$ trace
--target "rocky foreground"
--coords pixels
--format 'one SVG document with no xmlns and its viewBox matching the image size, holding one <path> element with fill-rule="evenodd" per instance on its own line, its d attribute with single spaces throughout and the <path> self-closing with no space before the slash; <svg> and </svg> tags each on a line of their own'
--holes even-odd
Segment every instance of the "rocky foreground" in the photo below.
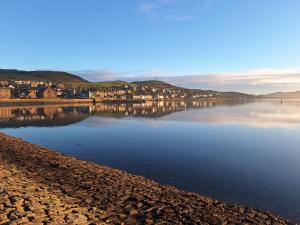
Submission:
<svg viewBox="0 0 300 225">
<path fill-rule="evenodd" d="M 159 184 L 140 176 L 132 175 L 122 171 L 75 159 L 33 144 L 0 133 L 0 224 L 126 224 L 250 224 L 291 224 L 286 220 L 268 212 L 256 210 L 247 207 L 226 203 L 196 194 L 179 190 L 173 187 Z"/>
</svg>

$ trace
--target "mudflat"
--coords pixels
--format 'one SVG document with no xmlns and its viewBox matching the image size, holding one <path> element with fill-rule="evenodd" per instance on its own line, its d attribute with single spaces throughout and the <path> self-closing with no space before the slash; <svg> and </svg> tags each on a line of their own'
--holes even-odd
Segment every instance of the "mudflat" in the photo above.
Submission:
<svg viewBox="0 0 300 225">
<path fill-rule="evenodd" d="M 234 204 L 227 203 L 209 198 L 201 195 L 180 190 L 170 186 L 160 184 L 140 176 L 133 175 L 123 171 L 76 159 L 34 144 L 0 133 L 0 224 L 245 224 L 293 224 L 288 221 L 272 213 Z"/>
</svg>

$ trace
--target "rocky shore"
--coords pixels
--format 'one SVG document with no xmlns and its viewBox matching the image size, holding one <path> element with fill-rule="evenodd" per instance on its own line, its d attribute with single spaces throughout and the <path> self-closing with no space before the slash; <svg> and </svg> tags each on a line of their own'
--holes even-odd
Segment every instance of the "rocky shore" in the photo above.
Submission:
<svg viewBox="0 0 300 225">
<path fill-rule="evenodd" d="M 136 176 L 122 171 L 75 159 L 33 144 L 0 133 L 0 224 L 114 224 L 245 224 L 293 224 L 271 213 L 233 204 L 229 204 L 196 194 L 179 190 L 173 187 L 159 184 L 140 176 Z"/>
</svg>

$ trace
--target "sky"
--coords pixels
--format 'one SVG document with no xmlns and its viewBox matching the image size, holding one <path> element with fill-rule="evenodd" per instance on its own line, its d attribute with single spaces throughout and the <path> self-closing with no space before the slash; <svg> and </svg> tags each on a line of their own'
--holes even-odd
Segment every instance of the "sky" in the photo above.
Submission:
<svg viewBox="0 0 300 225">
<path fill-rule="evenodd" d="M 118 79 L 127 80 L 160 79 L 181 86 L 208 89 L 241 91 L 251 93 L 264 93 L 276 91 L 289 91 L 300 90 L 300 0 L 75 0 L 0 0 L 0 68 L 10 68 L 26 70 L 61 70 L 76 73 L 91 81 L 101 81 Z"/>
</svg>

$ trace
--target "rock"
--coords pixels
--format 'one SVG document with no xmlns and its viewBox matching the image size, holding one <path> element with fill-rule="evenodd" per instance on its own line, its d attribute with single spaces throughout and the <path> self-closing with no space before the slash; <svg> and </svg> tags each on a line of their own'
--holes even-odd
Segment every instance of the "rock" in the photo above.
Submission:
<svg viewBox="0 0 300 225">
<path fill-rule="evenodd" d="M 130 211 L 130 216 L 133 216 L 138 215 L 139 211 L 138 213 L 138 210 L 132 209 Z"/>
<path fill-rule="evenodd" d="M 17 203 L 17 197 L 13 195 L 11 196 L 8 197 L 8 198 L 13 205 L 16 201 Z"/>
<path fill-rule="evenodd" d="M 15 220 L 19 218 L 20 214 L 17 210 L 14 210 L 10 212 L 7 217 L 9 218 L 7 219 L 14 220 Z"/>
</svg>

